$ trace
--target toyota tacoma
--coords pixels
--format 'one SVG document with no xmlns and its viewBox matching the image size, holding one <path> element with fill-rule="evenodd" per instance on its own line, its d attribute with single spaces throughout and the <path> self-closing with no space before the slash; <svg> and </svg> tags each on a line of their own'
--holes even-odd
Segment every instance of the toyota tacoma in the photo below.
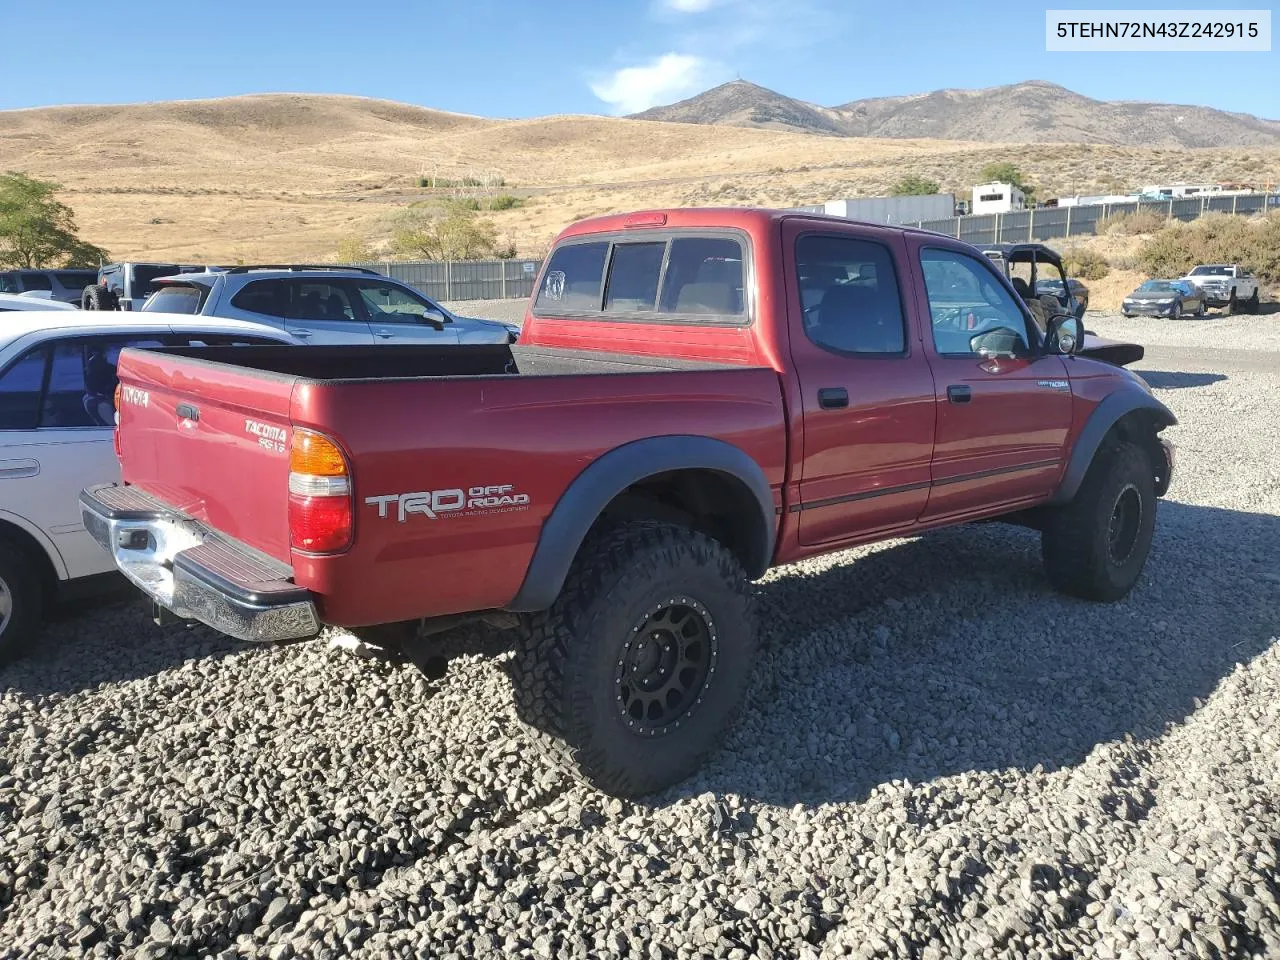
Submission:
<svg viewBox="0 0 1280 960">
<path fill-rule="evenodd" d="M 644 795 L 687 777 L 716 742 L 741 700 L 757 651 L 752 582 L 772 566 L 869 542 L 975 521 L 1003 520 L 1039 529 L 1048 582 L 1069 595 L 1102 602 L 1124 597 L 1140 576 L 1174 463 L 1161 432 L 1176 419 L 1134 373 L 1083 354 L 1080 319 L 1057 314 L 1041 329 L 1007 279 L 979 249 L 935 233 L 776 210 L 654 210 L 581 221 L 561 233 L 538 279 L 518 343 L 450 347 L 176 348 L 122 352 L 117 440 L 123 483 L 87 489 L 80 498 L 86 527 L 165 616 L 197 620 L 242 640 L 281 641 L 314 636 L 326 623 L 356 630 L 403 623 L 428 631 L 473 617 L 519 623 L 513 673 L 520 717 L 556 743 L 573 770 L 612 795 Z"/>
</svg>

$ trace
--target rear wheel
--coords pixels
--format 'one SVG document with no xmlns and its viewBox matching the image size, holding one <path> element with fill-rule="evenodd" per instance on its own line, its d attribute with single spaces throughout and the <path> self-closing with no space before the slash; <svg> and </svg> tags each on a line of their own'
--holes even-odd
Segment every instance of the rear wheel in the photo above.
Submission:
<svg viewBox="0 0 1280 960">
<path fill-rule="evenodd" d="M 537 733 L 548 736 L 573 772 L 614 796 L 639 796 L 659 790 L 689 777 L 720 738 L 736 713 L 754 662 L 756 639 L 750 587 L 739 562 L 726 547 L 705 535 L 671 524 L 642 520 L 623 525 L 584 544 L 555 603 L 547 611 L 527 617 L 513 671 L 520 715 Z"/>
<path fill-rule="evenodd" d="M 115 310 L 117 306 L 117 299 L 114 293 L 105 286 L 100 284 L 86 286 L 82 293 L 82 308 L 88 310 Z"/>
<path fill-rule="evenodd" d="M 1256 287 L 1250 299 L 1246 303 L 1247 309 L 1249 313 L 1254 314 L 1258 312 L 1260 305 L 1260 298 L 1258 289 Z"/>
<path fill-rule="evenodd" d="M 1238 307 L 1236 294 L 1234 290 L 1230 294 L 1229 299 L 1224 309 L 1224 314 L 1231 315 L 1236 313 Z"/>
<path fill-rule="evenodd" d="M 29 558 L 10 543 L 0 542 L 0 664 L 12 661 L 25 652 L 40 626 L 43 601 L 42 584 Z"/>
<path fill-rule="evenodd" d="M 1061 592 L 1089 600 L 1114 601 L 1126 596 L 1145 566 L 1155 526 L 1157 499 L 1155 493 L 1153 468 L 1143 448 L 1127 442 L 1112 442 L 1099 450 L 1073 500 L 1048 512 L 1042 532 L 1042 555 L 1049 581 Z"/>
</svg>

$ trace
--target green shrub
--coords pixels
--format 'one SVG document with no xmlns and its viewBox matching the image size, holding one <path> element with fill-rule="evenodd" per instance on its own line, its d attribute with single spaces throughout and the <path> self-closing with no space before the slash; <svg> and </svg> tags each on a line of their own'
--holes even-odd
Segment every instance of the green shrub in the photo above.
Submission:
<svg viewBox="0 0 1280 960">
<path fill-rule="evenodd" d="M 487 209 L 494 211 L 508 210 L 521 207 L 525 205 L 526 199 L 509 194 L 502 194 L 490 198 L 486 205 Z"/>
<path fill-rule="evenodd" d="M 1195 265 L 1205 263 L 1237 263 L 1269 282 L 1280 282 L 1280 215 L 1246 218 L 1220 214 L 1211 214 L 1190 223 L 1172 222 L 1146 242 L 1139 251 L 1138 260 L 1142 269 L 1151 276 L 1176 277 L 1185 275 Z"/>
<path fill-rule="evenodd" d="M 930 180 L 914 175 L 909 175 L 900 180 L 891 188 L 890 193 L 895 196 L 932 195 L 939 193 L 940 187 L 938 182 Z"/>
<path fill-rule="evenodd" d="M 1152 210 L 1139 210 L 1132 213 L 1121 213 L 1112 215 L 1099 220 L 1097 224 L 1097 233 L 1101 235 L 1134 235 L 1156 233 L 1168 223 L 1168 218 Z"/>
<path fill-rule="evenodd" d="M 1105 277 L 1110 271 L 1110 265 L 1104 257 L 1096 252 L 1085 248 L 1077 248 L 1066 252 L 1063 256 L 1064 265 L 1069 276 L 1075 277 L 1083 280 L 1099 280 Z"/>
</svg>

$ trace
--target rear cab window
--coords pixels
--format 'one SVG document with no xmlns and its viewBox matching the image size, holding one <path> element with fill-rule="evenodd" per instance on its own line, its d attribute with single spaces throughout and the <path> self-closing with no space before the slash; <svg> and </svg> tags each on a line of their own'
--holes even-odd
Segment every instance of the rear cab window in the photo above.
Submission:
<svg viewBox="0 0 1280 960">
<path fill-rule="evenodd" d="M 161 312 L 194 315 L 199 313 L 208 294 L 208 289 L 198 284 L 162 284 L 156 288 L 142 308 L 147 312 Z"/>
<path fill-rule="evenodd" d="M 619 319 L 664 323 L 747 323 L 746 238 L 735 231 L 714 234 L 703 231 L 648 231 L 569 240 L 554 249 L 533 303 L 535 316 Z"/>
</svg>

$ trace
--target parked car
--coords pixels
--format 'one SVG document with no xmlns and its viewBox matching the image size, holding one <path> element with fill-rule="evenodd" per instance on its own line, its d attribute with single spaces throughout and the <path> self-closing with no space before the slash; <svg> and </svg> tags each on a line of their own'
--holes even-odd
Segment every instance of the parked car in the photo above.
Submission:
<svg viewBox="0 0 1280 960">
<path fill-rule="evenodd" d="M 58 311 L 73 310 L 78 309 L 73 305 L 44 296 L 34 296 L 29 293 L 23 294 L 0 293 L 0 312 L 25 311 Z"/>
<path fill-rule="evenodd" d="M 1260 302 L 1259 287 L 1256 278 L 1247 270 L 1236 264 L 1197 265 L 1183 279 L 1203 292 L 1207 306 L 1225 308 L 1227 313 L 1233 313 L 1242 305 L 1247 312 L 1256 313 Z"/>
<path fill-rule="evenodd" d="M 84 288 L 81 299 L 81 306 L 87 310 L 139 310 L 152 290 L 152 282 L 158 277 L 210 269 L 204 266 L 166 263 L 123 262 L 104 265 L 99 269 L 95 282 Z"/>
<path fill-rule="evenodd" d="M 1140 315 L 1178 318 L 1189 312 L 1198 317 L 1205 316 L 1206 307 L 1205 296 L 1200 288 L 1181 280 L 1170 280 L 1152 279 L 1145 282 L 1123 299 L 1122 313 L 1126 318 Z"/>
<path fill-rule="evenodd" d="M 13 294 L 35 291 L 46 291 L 53 300 L 79 305 L 84 287 L 95 282 L 98 273 L 95 269 L 65 268 L 61 269 L 24 269 L 0 271 L 0 293 Z"/>
<path fill-rule="evenodd" d="M 311 344 L 424 343 L 513 343 L 519 332 L 518 326 L 458 316 L 409 286 L 365 268 L 296 265 L 241 266 L 219 271 L 160 278 L 154 282 L 155 292 L 142 309 L 239 318 L 280 327 Z"/>
<path fill-rule="evenodd" d="M 782 210 L 659 210 L 579 221 L 561 233 L 541 273 L 518 344 L 450 347 L 273 349 L 125 351 L 119 364 L 123 394 L 117 434 L 124 481 L 82 494 L 84 523 L 126 574 L 172 618 L 198 619 L 235 638 L 264 641 L 311 637 L 326 623 L 357 629 L 411 623 L 432 631 L 470 618 L 519 620 L 514 671 L 520 715 L 556 741 L 584 777 L 611 794 L 646 794 L 686 777 L 706 754 L 735 711 L 758 655 L 750 583 L 772 566 L 860 544 L 988 518 L 1039 528 L 1049 582 L 1068 594 L 1105 602 L 1126 596 L 1142 572 L 1174 459 L 1160 432 L 1176 419 L 1136 374 L 1081 354 L 1082 321 L 1057 315 L 1043 334 L 1005 276 L 976 248 L 936 233 Z"/>
<path fill-rule="evenodd" d="M 88 484 L 114 481 L 120 476 L 113 443 L 117 357 L 122 348 L 204 344 L 276 344 L 296 342 L 279 330 L 243 322 L 156 314 L 133 318 L 104 317 L 45 300 L 41 308 L 8 315 L 0 326 L 0 662 L 11 657 L 33 638 L 49 602 L 92 591 L 104 578 L 119 579 L 114 566 L 83 528 L 77 501 L 78 492 Z"/>
<path fill-rule="evenodd" d="M 1069 281 L 1060 255 L 1050 247 L 1037 243 L 1004 243 L 983 246 L 982 251 L 1009 279 L 1020 297 L 1028 304 L 1042 332 L 1048 319 L 1054 315 L 1065 314 L 1082 319 L 1088 302 L 1087 288 L 1083 300 L 1076 298 L 1077 287 Z"/>
</svg>

